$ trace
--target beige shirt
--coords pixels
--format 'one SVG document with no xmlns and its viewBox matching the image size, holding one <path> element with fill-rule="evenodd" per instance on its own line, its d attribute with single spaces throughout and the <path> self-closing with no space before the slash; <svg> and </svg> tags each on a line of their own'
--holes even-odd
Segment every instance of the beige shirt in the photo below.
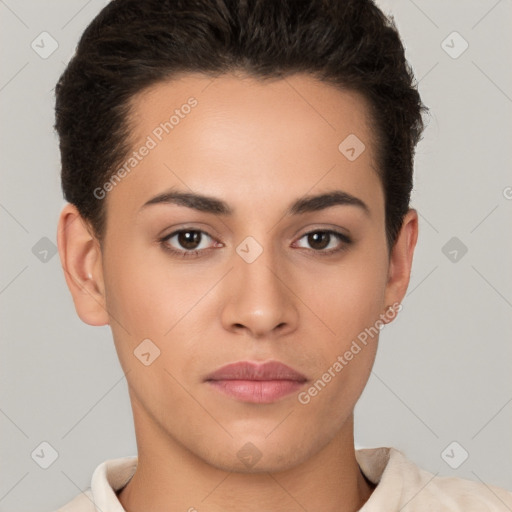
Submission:
<svg viewBox="0 0 512 512">
<path fill-rule="evenodd" d="M 404 453 L 394 448 L 382 447 L 356 450 L 356 459 L 364 475 L 373 483 L 378 484 L 369 499 L 359 512 L 445 512 L 512 512 L 512 493 L 504 489 L 480 482 L 454 477 L 439 477 L 422 469 L 405 457 Z M 137 464 L 137 456 L 133 456 L 107 460 L 100 464 L 93 473 L 90 487 L 55 512 L 125 512 L 115 493 L 127 483 L 135 472 Z"/>
</svg>

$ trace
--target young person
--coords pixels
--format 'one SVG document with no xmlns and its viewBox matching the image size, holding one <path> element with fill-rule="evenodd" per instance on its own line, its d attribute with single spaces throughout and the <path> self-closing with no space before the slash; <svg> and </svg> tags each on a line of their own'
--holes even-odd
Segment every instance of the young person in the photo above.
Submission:
<svg viewBox="0 0 512 512">
<path fill-rule="evenodd" d="M 110 325 L 117 353 L 128 383 L 139 455 L 105 461 L 96 468 L 89 489 L 58 510 L 63 512 L 250 511 L 477 511 L 512 510 L 512 492 L 466 479 L 434 477 L 392 447 L 354 450 L 353 410 L 367 382 L 375 358 L 380 328 L 395 318 L 408 285 L 418 230 L 418 213 L 409 207 L 415 147 L 423 132 L 422 105 L 395 26 L 370 0 L 113 0 L 87 27 L 72 59 L 56 86 L 56 126 L 60 139 L 63 191 L 67 202 L 58 221 L 58 245 L 63 271 L 79 317 L 89 325 Z"/>
</svg>

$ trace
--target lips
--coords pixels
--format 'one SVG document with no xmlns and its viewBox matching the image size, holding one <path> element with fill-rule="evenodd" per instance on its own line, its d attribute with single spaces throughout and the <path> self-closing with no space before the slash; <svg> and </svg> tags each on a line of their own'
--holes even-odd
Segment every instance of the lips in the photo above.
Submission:
<svg viewBox="0 0 512 512">
<path fill-rule="evenodd" d="M 226 365 L 209 375 L 205 380 L 212 388 L 226 396 L 245 402 L 265 404 L 274 402 L 300 389 L 308 379 L 303 374 L 284 364 L 276 361 L 271 361 L 265 363 L 239 362 Z"/>
<path fill-rule="evenodd" d="M 292 368 L 282 363 L 274 361 L 264 363 L 239 362 L 226 365 L 209 375 L 206 379 L 207 381 L 211 380 L 215 381 L 222 380 L 244 380 L 259 381 L 284 380 L 304 382 L 308 379 L 303 375 Z"/>
</svg>

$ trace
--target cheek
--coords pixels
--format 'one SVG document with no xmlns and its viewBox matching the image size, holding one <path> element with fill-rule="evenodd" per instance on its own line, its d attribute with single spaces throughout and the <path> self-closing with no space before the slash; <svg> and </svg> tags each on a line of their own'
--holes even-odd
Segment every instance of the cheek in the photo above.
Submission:
<svg viewBox="0 0 512 512">
<path fill-rule="evenodd" d="M 208 283 L 203 278 L 195 280 L 193 276 L 187 277 L 186 272 L 179 271 L 178 266 L 157 249 L 144 250 L 127 246 L 123 257 L 112 259 L 108 264 L 106 272 L 108 276 L 107 289 L 109 313 L 120 320 L 132 336 L 162 339 L 180 321 L 207 290 Z"/>
<path fill-rule="evenodd" d="M 133 384 L 133 390 L 143 403 L 148 403 L 159 397 L 166 403 L 172 397 L 173 404 L 178 405 L 189 400 L 178 383 L 184 381 L 181 374 L 182 368 L 190 359 L 197 361 L 190 344 L 197 336 L 194 330 L 198 329 L 198 317 L 201 309 L 199 300 L 212 286 L 212 278 L 193 279 L 181 270 L 155 251 L 136 251 L 125 246 L 124 257 L 113 258 L 106 262 L 105 269 L 107 296 L 107 306 L 111 320 L 111 326 L 116 350 L 124 371 L 130 373 L 129 381 Z M 150 354 L 147 367 L 143 356 L 146 352 Z"/>
<path fill-rule="evenodd" d="M 367 383 L 375 358 L 380 330 L 374 325 L 384 311 L 382 305 L 385 287 L 386 267 L 377 262 L 361 264 L 340 266 L 334 271 L 316 279 L 314 287 L 303 286 L 304 293 L 308 295 L 303 302 L 314 305 L 313 309 L 317 316 L 312 317 L 311 326 L 316 325 L 319 334 L 315 339 L 315 373 L 310 386 L 298 400 L 309 411 L 311 418 L 315 418 L 315 428 L 327 435 L 332 434 L 346 418 L 348 411 L 352 410 Z"/>
<path fill-rule="evenodd" d="M 106 270 L 109 301 L 108 306 L 116 350 L 124 369 L 136 369 L 131 379 L 147 379 L 146 386 L 154 391 L 154 387 L 161 385 L 169 394 L 170 375 L 164 372 L 160 375 L 162 382 L 155 378 L 155 371 L 164 368 L 181 381 L 184 374 L 193 371 L 208 345 L 205 341 L 205 336 L 211 329 L 213 317 L 218 308 L 213 304 L 211 290 L 219 279 L 218 272 L 208 272 L 206 266 L 202 271 L 194 265 L 178 265 L 157 250 L 131 251 L 127 247 L 124 258 L 112 260 Z M 142 366 L 134 356 L 137 352 L 146 353 L 139 346 L 149 346 L 158 356 L 149 368 Z M 140 345 L 147 338 L 157 347 L 150 344 Z"/>
<path fill-rule="evenodd" d="M 321 272 L 305 274 L 301 281 L 300 292 L 304 302 L 309 305 L 314 313 L 310 325 L 315 325 L 318 333 L 315 349 L 315 377 L 304 398 L 305 406 L 331 416 L 334 425 L 339 424 L 347 410 L 351 409 L 364 389 L 370 374 L 376 354 L 379 331 L 374 325 L 385 309 L 383 302 L 387 277 L 387 255 L 385 245 L 369 247 L 367 246 L 347 255 L 340 263 L 329 267 L 323 266 Z"/>
<path fill-rule="evenodd" d="M 383 302 L 387 275 L 387 266 L 385 258 L 367 256 L 370 252 L 361 252 L 353 253 L 338 264 L 330 266 L 322 266 L 321 270 L 315 273 L 303 272 L 297 294 L 314 314 L 312 318 L 312 324 L 317 326 L 326 335 L 322 338 L 326 340 L 333 339 L 331 346 L 341 350 L 347 341 L 358 335 L 361 331 L 373 324 L 384 310 Z M 306 315 L 310 314 L 306 308 Z"/>
</svg>

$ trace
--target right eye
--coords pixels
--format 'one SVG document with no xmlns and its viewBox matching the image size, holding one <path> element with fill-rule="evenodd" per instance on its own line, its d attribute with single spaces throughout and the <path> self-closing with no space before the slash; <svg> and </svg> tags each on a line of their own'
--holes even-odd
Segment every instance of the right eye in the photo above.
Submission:
<svg viewBox="0 0 512 512">
<path fill-rule="evenodd" d="M 159 242 L 165 250 L 175 255 L 183 257 L 197 257 L 200 253 L 213 248 L 214 247 L 201 247 L 204 236 L 213 240 L 213 238 L 204 231 L 190 228 L 185 228 L 176 231 L 160 239 Z M 171 244 L 172 239 L 178 246 Z"/>
</svg>

